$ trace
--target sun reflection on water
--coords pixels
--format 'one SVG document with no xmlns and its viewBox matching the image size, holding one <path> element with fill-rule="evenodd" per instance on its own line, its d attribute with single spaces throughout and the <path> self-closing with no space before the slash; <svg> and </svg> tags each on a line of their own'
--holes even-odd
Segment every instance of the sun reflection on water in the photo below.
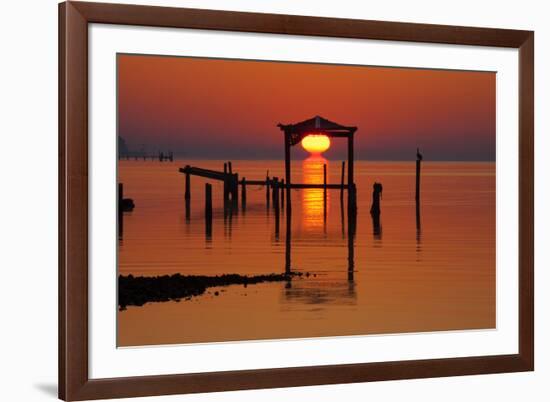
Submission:
<svg viewBox="0 0 550 402">
<path fill-rule="evenodd" d="M 324 203 L 324 189 L 320 188 L 307 188 L 302 190 L 303 225 L 305 229 L 314 230 L 324 228 L 329 204 L 329 191 L 326 195 L 327 199 Z M 323 165 L 327 164 L 327 173 L 329 165 L 326 159 L 319 155 L 315 155 L 309 157 L 303 161 L 302 167 L 303 181 L 306 184 L 323 184 Z"/>
</svg>

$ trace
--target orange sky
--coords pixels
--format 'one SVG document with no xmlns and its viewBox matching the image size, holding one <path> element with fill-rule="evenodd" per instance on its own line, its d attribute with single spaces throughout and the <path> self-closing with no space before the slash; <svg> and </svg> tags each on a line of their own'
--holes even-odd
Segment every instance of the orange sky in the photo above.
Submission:
<svg viewBox="0 0 550 402">
<path fill-rule="evenodd" d="M 358 126 L 355 145 L 357 159 L 378 160 L 407 160 L 415 158 L 417 145 L 421 148 L 426 160 L 494 160 L 496 129 L 496 73 L 313 64 L 154 56 L 118 55 L 118 98 L 119 132 L 132 151 L 144 147 L 149 151 L 171 150 L 180 156 L 191 158 L 234 159 L 277 159 L 283 157 L 283 137 L 276 123 L 295 123 L 318 115 L 344 125 Z M 339 159 L 345 156 L 345 141 L 336 139 L 325 157 Z M 293 156 L 303 157 L 304 153 L 299 146 L 293 148 Z"/>
</svg>

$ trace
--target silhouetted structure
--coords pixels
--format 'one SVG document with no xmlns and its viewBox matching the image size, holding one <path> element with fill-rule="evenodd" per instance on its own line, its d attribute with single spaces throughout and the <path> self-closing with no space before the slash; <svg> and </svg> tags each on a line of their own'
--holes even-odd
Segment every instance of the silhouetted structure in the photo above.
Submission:
<svg viewBox="0 0 550 402">
<path fill-rule="evenodd" d="M 212 185 L 208 183 L 205 183 L 205 224 L 206 238 L 209 239 L 212 237 Z"/>
<path fill-rule="evenodd" d="M 421 166 L 421 162 L 423 159 L 422 153 L 421 155 L 418 147 L 417 149 L 416 160 L 416 187 L 415 200 L 417 204 L 419 203 L 420 199 L 420 182 Z"/>
<path fill-rule="evenodd" d="M 135 205 L 133 199 L 129 198 L 124 198 L 123 189 L 123 183 L 119 183 L 118 186 L 118 203 L 119 211 L 124 212 L 132 211 L 134 209 Z"/>
<path fill-rule="evenodd" d="M 285 161 L 285 184 L 287 188 L 300 188 L 299 186 L 292 183 L 291 176 L 291 154 L 290 156 L 291 147 L 297 145 L 302 139 L 311 134 L 322 134 L 332 138 L 346 138 L 348 142 L 348 181 L 347 185 L 348 191 L 348 197 L 352 207 L 355 203 L 355 199 L 351 196 L 352 192 L 350 190 L 354 185 L 354 134 L 358 127 L 346 126 L 341 125 L 318 116 L 315 117 L 295 124 L 278 124 L 278 126 L 284 133 Z M 287 190 L 287 208 L 290 208 L 290 194 Z M 335 188 L 342 189 L 340 185 L 334 186 L 323 186 L 323 188 Z M 315 188 L 310 185 L 303 185 L 303 188 Z"/>
<path fill-rule="evenodd" d="M 382 194 L 383 188 L 381 183 L 376 182 L 373 184 L 372 203 L 370 211 L 371 215 L 380 215 L 381 210 L 380 209 L 380 199 Z"/>
</svg>

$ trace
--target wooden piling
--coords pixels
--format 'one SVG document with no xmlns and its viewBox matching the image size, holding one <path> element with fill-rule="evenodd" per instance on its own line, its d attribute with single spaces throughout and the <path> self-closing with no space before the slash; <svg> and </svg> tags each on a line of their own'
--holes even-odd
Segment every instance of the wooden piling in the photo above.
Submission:
<svg viewBox="0 0 550 402">
<path fill-rule="evenodd" d="M 327 186 L 327 165 L 325 164 L 323 164 L 323 179 L 324 193 L 324 197 L 326 200 Z"/>
<path fill-rule="evenodd" d="M 383 188 L 381 183 L 376 182 L 373 184 L 372 203 L 370 211 L 371 215 L 380 215 L 380 200 Z"/>
<path fill-rule="evenodd" d="M 291 179 L 291 169 L 290 165 L 291 161 L 290 157 L 291 141 L 291 133 L 285 129 L 284 137 L 285 145 L 285 181 L 288 187 L 286 194 L 286 205 L 287 211 L 291 210 L 291 195 L 290 191 Z"/>
<path fill-rule="evenodd" d="M 238 188 L 239 180 L 239 176 L 236 172 L 235 174 L 231 174 L 232 181 L 231 198 L 232 203 L 234 206 L 238 206 L 238 192 L 239 194 Z"/>
<path fill-rule="evenodd" d="M 229 188 L 230 186 L 229 179 L 226 175 L 223 181 L 223 196 L 224 206 L 225 208 L 229 200 L 229 192 L 230 192 Z"/>
<path fill-rule="evenodd" d="M 284 204 L 285 180 L 283 179 L 281 179 L 281 184 L 280 188 L 281 190 L 280 197 L 281 209 L 284 209 Z"/>
<path fill-rule="evenodd" d="M 118 206 L 120 212 L 121 210 L 122 203 L 123 197 L 123 183 L 119 183 L 118 186 Z"/>
<path fill-rule="evenodd" d="M 273 205 L 275 212 L 275 235 L 278 240 L 279 234 L 279 226 L 280 214 L 279 193 L 278 179 L 276 176 L 273 180 Z"/>
<path fill-rule="evenodd" d="M 272 192 L 272 202 L 275 209 L 276 206 L 276 201 L 278 198 L 278 177 L 273 177 L 272 182 L 271 180 Z"/>
<path fill-rule="evenodd" d="M 191 197 L 190 182 L 190 176 L 189 172 L 186 172 L 185 175 L 185 199 L 188 203 Z"/>
<path fill-rule="evenodd" d="M 228 172 L 227 164 L 225 161 L 224 166 L 224 170 L 223 168 L 224 174 L 225 174 L 229 173 Z"/>
<path fill-rule="evenodd" d="M 269 206 L 270 200 L 270 179 L 268 175 L 266 177 L 265 187 L 266 189 L 266 202 Z"/>
<path fill-rule="evenodd" d="M 227 162 L 228 169 L 228 173 L 231 174 L 232 174 L 232 162 L 230 161 Z"/>
<path fill-rule="evenodd" d="M 354 182 L 354 147 L 353 134 L 349 134 L 351 135 L 348 138 L 348 190 L 353 186 Z"/>
<path fill-rule="evenodd" d="M 416 164 L 416 187 L 415 200 L 417 204 L 420 202 L 420 184 L 421 164 L 421 157 L 417 157 Z"/>
<path fill-rule="evenodd" d="M 327 165 L 323 163 L 323 217 L 324 229 L 326 230 L 327 207 Z"/>
<path fill-rule="evenodd" d="M 344 184 L 345 176 L 345 161 L 342 161 L 341 176 L 341 181 L 340 196 L 341 204 L 343 201 L 344 188 L 345 182 Z"/>
<path fill-rule="evenodd" d="M 208 183 L 205 183 L 205 216 L 206 236 L 211 238 L 212 232 L 212 185 Z"/>
<path fill-rule="evenodd" d="M 241 181 L 241 199 L 243 208 L 245 207 L 247 194 L 246 193 L 246 179 L 244 176 Z"/>
</svg>

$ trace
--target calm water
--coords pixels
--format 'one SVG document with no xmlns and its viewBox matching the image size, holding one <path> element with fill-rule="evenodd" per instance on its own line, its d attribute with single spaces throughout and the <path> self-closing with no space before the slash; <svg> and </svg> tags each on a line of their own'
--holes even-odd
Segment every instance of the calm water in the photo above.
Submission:
<svg viewBox="0 0 550 402">
<path fill-rule="evenodd" d="M 292 210 L 290 252 L 291 270 L 305 274 L 290 285 L 276 283 L 208 289 L 204 295 L 180 302 L 152 303 L 118 312 L 118 342 L 120 346 L 367 334 L 489 328 L 495 328 L 495 163 L 452 163 L 424 162 L 422 166 L 422 200 L 420 222 L 417 226 L 414 198 L 415 166 L 414 162 L 356 162 L 355 174 L 358 196 L 357 229 L 352 251 L 354 270 L 348 271 L 350 254 L 346 208 L 341 208 L 339 190 L 329 190 L 325 209 L 322 189 L 292 190 Z M 214 216 L 211 238 L 205 235 L 204 210 L 204 179 L 192 177 L 190 217 L 185 218 L 184 177 L 177 169 L 187 164 L 217 170 L 223 170 L 223 161 L 186 161 L 170 163 L 131 161 L 119 161 L 119 181 L 124 183 L 125 196 L 135 199 L 136 207 L 132 213 L 125 213 L 122 238 L 119 242 L 119 273 L 148 276 L 175 273 L 209 275 L 232 273 L 247 275 L 285 272 L 286 211 L 281 211 L 279 235 L 276 230 L 274 209 L 266 207 L 265 187 L 248 186 L 246 209 L 224 217 L 222 184 L 213 181 Z M 323 163 L 328 163 L 328 183 L 340 183 L 341 162 L 311 159 L 293 162 L 292 182 L 322 183 Z M 270 176 L 283 177 L 284 164 L 280 161 L 233 161 L 233 170 L 250 180 L 264 179 L 268 169 Z M 379 227 L 374 224 L 369 213 L 373 181 L 381 182 L 384 186 Z"/>
</svg>

